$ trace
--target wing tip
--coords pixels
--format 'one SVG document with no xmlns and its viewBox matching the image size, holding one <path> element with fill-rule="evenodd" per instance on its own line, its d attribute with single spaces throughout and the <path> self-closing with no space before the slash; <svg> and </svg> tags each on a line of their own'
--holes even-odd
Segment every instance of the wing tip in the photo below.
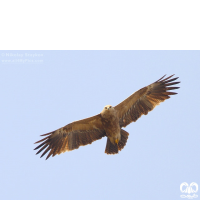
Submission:
<svg viewBox="0 0 200 200">
<path fill-rule="evenodd" d="M 165 73 L 165 75 L 161 77 L 161 78 L 156 81 L 155 82 L 155 83 L 158 82 L 163 79 L 166 75 Z"/>
</svg>

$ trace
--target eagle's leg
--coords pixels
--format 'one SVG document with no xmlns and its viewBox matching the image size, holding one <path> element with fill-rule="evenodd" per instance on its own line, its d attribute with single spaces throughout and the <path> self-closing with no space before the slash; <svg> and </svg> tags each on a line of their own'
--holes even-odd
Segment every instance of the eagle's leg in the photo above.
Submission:
<svg viewBox="0 0 200 200">
<path fill-rule="evenodd" d="M 118 137 L 116 140 L 115 138 L 115 142 L 117 145 L 119 141 Z"/>
</svg>

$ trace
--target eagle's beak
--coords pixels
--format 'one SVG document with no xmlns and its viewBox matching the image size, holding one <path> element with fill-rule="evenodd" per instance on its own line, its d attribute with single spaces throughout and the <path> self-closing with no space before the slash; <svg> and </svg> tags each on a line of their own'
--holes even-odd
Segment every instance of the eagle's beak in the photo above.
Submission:
<svg viewBox="0 0 200 200">
<path fill-rule="evenodd" d="M 109 106 L 107 109 L 109 110 Z"/>
</svg>

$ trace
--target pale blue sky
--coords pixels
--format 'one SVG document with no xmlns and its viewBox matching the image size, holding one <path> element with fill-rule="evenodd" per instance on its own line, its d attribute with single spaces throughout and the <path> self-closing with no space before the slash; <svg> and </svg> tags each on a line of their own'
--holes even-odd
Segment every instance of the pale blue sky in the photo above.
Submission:
<svg viewBox="0 0 200 200">
<path fill-rule="evenodd" d="M 151 199 L 156 200 L 180 199 L 181 193 L 179 187 L 182 182 L 195 182 L 200 185 L 200 137 L 199 130 L 200 108 L 199 104 L 200 94 L 200 51 L 1 51 L 0 62 L 1 106 L 0 104 L 1 134 L 0 147 L 1 151 L 0 180 L 1 190 L 0 199 L 19 200 L 69 199 L 74 200 L 84 199 L 91 200 L 113 199 L 118 200 L 125 199 L 130 200 L 134 199 L 141 200 Z M 105 155 L 106 137 L 100 140 L 76 150 L 62 154 L 46 160 L 35 154 L 33 150 L 36 146 L 34 142 L 40 139 L 39 135 L 52 131 L 74 121 L 95 115 L 101 112 L 104 106 L 108 104 L 115 106 L 137 90 L 155 81 L 164 75 L 176 74 L 181 82 L 178 94 L 158 106 L 146 116 L 142 116 L 137 122 L 129 125 L 125 129 L 130 135 L 126 146 L 118 155 Z"/>
</svg>

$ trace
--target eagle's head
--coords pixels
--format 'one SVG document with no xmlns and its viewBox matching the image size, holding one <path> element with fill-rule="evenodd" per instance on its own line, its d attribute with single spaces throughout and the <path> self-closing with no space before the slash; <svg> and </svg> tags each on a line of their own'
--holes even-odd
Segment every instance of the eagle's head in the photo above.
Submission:
<svg viewBox="0 0 200 200">
<path fill-rule="evenodd" d="M 103 109 L 101 113 L 102 116 L 104 117 L 108 117 L 113 114 L 114 114 L 115 110 L 111 105 L 106 105 Z"/>
<path fill-rule="evenodd" d="M 111 105 L 106 105 L 104 108 L 105 111 L 109 111 L 110 109 L 110 111 L 114 109 Z"/>
</svg>

